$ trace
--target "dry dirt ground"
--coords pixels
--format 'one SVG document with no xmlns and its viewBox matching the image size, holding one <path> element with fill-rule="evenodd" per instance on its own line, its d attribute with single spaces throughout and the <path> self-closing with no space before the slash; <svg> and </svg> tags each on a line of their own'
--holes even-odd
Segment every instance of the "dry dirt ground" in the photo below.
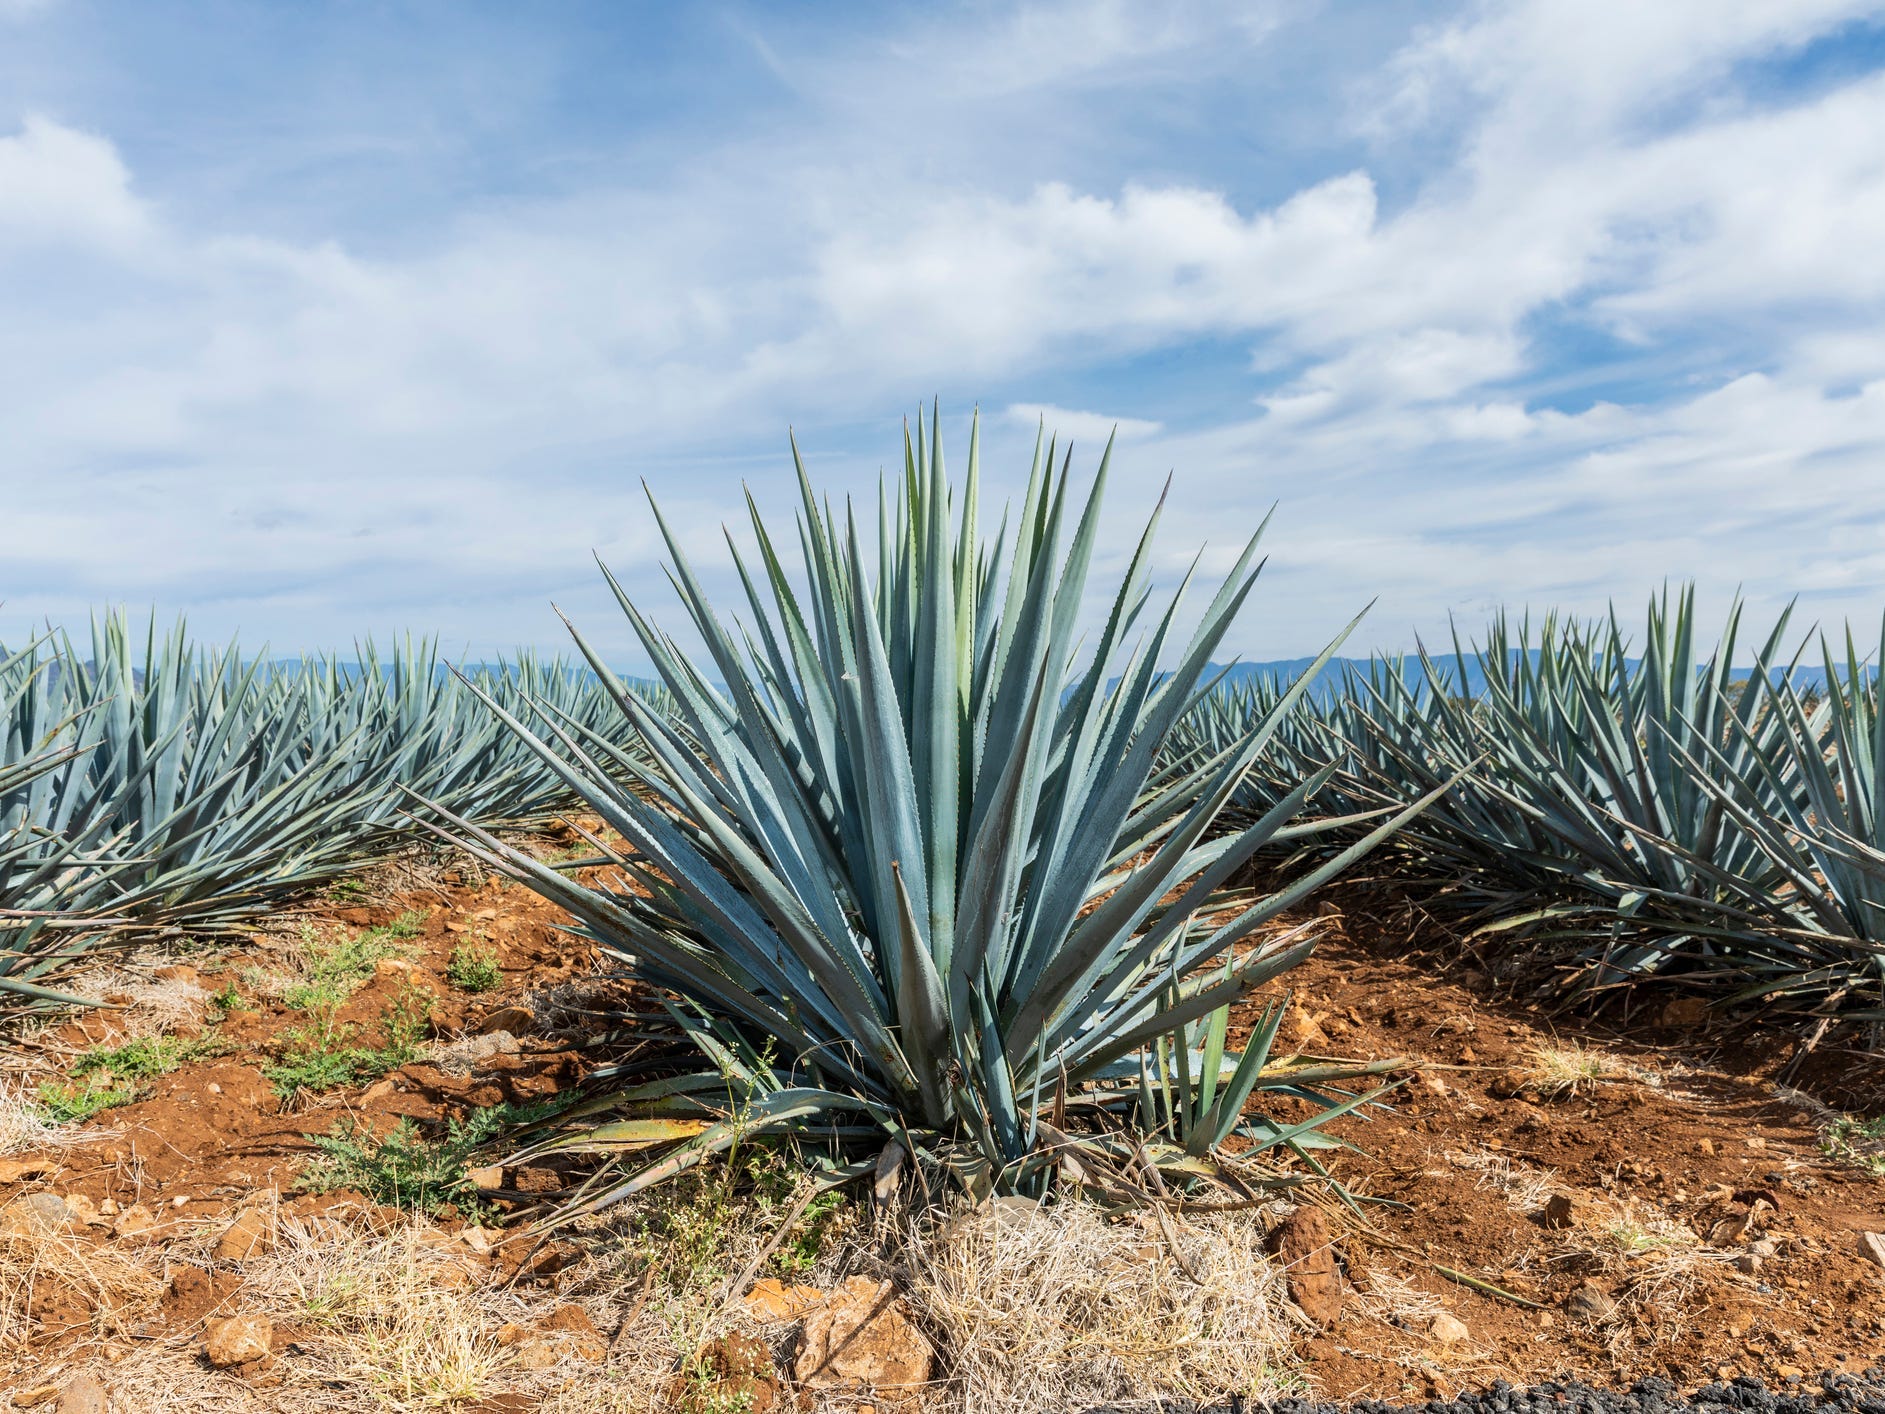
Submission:
<svg viewBox="0 0 1885 1414">
<path fill-rule="evenodd" d="M 499 1213 L 567 1180 L 553 1169 L 484 1175 L 498 1206 L 480 1213 L 444 1202 L 425 1215 L 351 1188 L 307 1192 L 315 1135 L 383 1136 L 407 1119 L 425 1136 L 479 1108 L 551 1101 L 609 1059 L 607 1018 L 634 1001 L 536 896 L 470 870 L 390 868 L 273 923 L 239 945 L 128 955 L 91 980 L 113 1006 L 31 1030 L 7 1043 L 0 1167 L 0 1406 L 111 1410 L 409 1408 L 762 1411 L 795 1398 L 767 1355 L 792 1352 L 797 1311 L 755 1309 L 735 1286 L 830 1287 L 860 1271 L 908 1272 L 909 1253 L 931 1253 L 904 1309 L 940 1351 L 926 1406 L 996 1410 L 1001 1385 L 1047 1358 L 1047 1344 L 984 1356 L 1023 1312 L 1053 1310 L 1059 1346 L 1089 1363 L 1068 1393 L 1146 1393 L 1112 1364 L 1143 1357 L 1172 1390 L 1208 1393 L 1211 1369 L 1232 1369 L 1257 1392 L 1418 1400 L 1491 1383 L 1574 1376 L 1604 1387 L 1655 1374 L 1687 1387 L 1741 1373 L 1779 1384 L 1830 1369 L 1861 1370 L 1885 1353 L 1885 1269 L 1865 1255 L 1865 1234 L 1885 1230 L 1881 1167 L 1837 1111 L 1876 1112 L 1871 1062 L 1828 1045 L 1791 1070 L 1795 1040 L 1733 1027 L 1658 1000 L 1625 1031 L 1509 1001 L 1472 965 L 1411 955 L 1409 915 L 1362 893 L 1321 905 L 1328 936 L 1316 958 L 1288 978 L 1296 1000 L 1284 1034 L 1302 1052 L 1409 1059 L 1394 1102 L 1334 1126 L 1353 1146 L 1324 1160 L 1359 1201 L 1365 1223 L 1332 1210 L 1339 1315 L 1322 1325 L 1299 1312 L 1260 1244 L 1290 1204 L 1152 1229 L 1086 1216 L 1073 1261 L 1049 1236 L 997 1243 L 1003 1271 L 888 1238 L 867 1197 L 793 1211 L 791 1177 L 761 1161 L 598 1223 L 547 1246 L 502 1243 Z M 1082 1331 L 1065 1297 L 1096 1262 L 1116 1291 L 1134 1291 L 1135 1261 L 1167 1320 L 1193 1326 L 1152 1345 Z M 313 1026 L 331 1049 L 393 1058 L 284 1099 L 280 1065 L 309 1050 Z M 47 1084 L 78 1100 L 109 1083 L 135 1098 L 52 1128 L 20 1103 Z M 136 1037 L 174 1048 L 127 1082 L 95 1058 Z M 272 1328 L 249 1350 L 231 1317 L 261 1317 Z M 823 1407 L 865 1407 L 868 1390 L 823 1392 Z M 466 958 L 494 960 L 494 978 L 472 977 Z"/>
</svg>

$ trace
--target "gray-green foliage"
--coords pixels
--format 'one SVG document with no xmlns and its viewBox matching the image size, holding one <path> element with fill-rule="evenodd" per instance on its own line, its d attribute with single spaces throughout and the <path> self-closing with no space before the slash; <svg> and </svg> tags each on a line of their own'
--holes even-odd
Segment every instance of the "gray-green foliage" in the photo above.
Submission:
<svg viewBox="0 0 1885 1414">
<path fill-rule="evenodd" d="M 1052 1161 L 1047 1111 L 1142 1108 L 1140 1055 L 1161 1040 L 1189 1049 L 1194 1025 L 1303 960 L 1313 944 L 1302 937 L 1235 949 L 1387 833 L 1386 823 L 1282 889 L 1227 908 L 1220 891 L 1261 848 L 1278 840 L 1328 772 L 1306 776 L 1263 816 L 1223 835 L 1213 826 L 1296 695 L 1207 759 L 1157 773 L 1165 738 L 1193 704 L 1211 658 L 1256 581 L 1254 536 L 1187 634 L 1181 628 L 1191 575 L 1161 610 L 1151 608 L 1152 517 L 1083 656 L 1082 623 L 1107 463 L 1083 505 L 1052 445 L 1038 446 L 1020 514 L 989 542 L 979 527 L 979 446 L 972 435 L 965 480 L 949 481 L 935 430 L 918 428 L 871 518 L 821 505 L 800 465 L 802 584 L 792 581 L 773 533 L 753 508 L 756 559 L 736 551 L 747 629 L 736 634 L 716 610 L 664 520 L 673 578 L 706 657 L 698 665 L 616 588 L 617 597 L 674 701 L 672 725 L 630 690 L 617 698 L 653 758 L 634 762 L 598 732 L 542 714 L 530 736 L 546 761 L 636 852 L 617 861 L 635 888 L 587 888 L 458 821 L 460 834 L 573 914 L 638 976 L 697 1005 L 688 1030 L 748 1092 L 739 1114 L 599 1199 L 623 1195 L 748 1128 L 822 1123 L 887 1128 L 965 1145 L 976 1182 L 1028 1187 Z M 622 1107 L 671 1114 L 726 1084 L 717 1076 L 629 1091 Z M 560 1142 L 606 1148 L 609 1126 Z M 755 1050 L 763 1037 L 780 1051 L 769 1064 Z"/>
<path fill-rule="evenodd" d="M 1740 665 L 1740 606 L 1712 646 L 1701 647 L 1691 592 L 1652 603 L 1642 635 L 1633 639 L 1614 613 L 1592 625 L 1548 615 L 1536 628 L 1496 618 L 1478 645 L 1347 669 L 1342 691 L 1320 700 L 1300 699 L 1245 787 L 1244 809 L 1262 807 L 1289 772 L 1333 765 L 1337 772 L 1317 803 L 1329 815 L 1410 801 L 1463 771 L 1464 779 L 1396 839 L 1395 876 L 1471 908 L 1487 942 L 1542 950 L 1563 984 L 1604 986 L 1646 976 L 1673 976 L 1739 992 L 1876 1007 L 1885 1002 L 1879 965 L 1885 934 L 1885 839 L 1877 814 L 1882 739 L 1876 679 L 1847 635 L 1843 654 L 1822 643 L 1825 688 L 1797 689 L 1784 613 Z M 1224 689 L 1202 702 L 1175 736 L 1177 760 L 1213 750 L 1265 715 L 1278 687 Z"/>
<path fill-rule="evenodd" d="M 88 652 L 59 634 L 0 657 L 0 1005 L 67 1000 L 48 985 L 85 944 L 115 931 L 173 923 L 210 928 L 264 907 L 274 898 L 330 879 L 402 838 L 400 783 L 423 790 L 468 816 L 490 821 L 539 814 L 567 798 L 565 790 L 446 667 L 433 644 L 408 641 L 386 656 L 367 643 L 352 664 L 321 658 L 282 663 L 191 643 L 182 629 L 136 635 L 121 615 L 93 621 Z M 471 679 L 500 701 L 540 701 L 572 721 L 592 726 L 614 716 L 609 698 L 587 673 L 527 658 L 475 671 Z"/>
</svg>

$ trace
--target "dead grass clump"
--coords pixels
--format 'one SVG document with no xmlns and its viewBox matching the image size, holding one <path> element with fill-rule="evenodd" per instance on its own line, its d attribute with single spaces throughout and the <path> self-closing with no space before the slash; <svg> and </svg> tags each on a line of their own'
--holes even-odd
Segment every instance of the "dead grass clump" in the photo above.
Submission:
<svg viewBox="0 0 1885 1414">
<path fill-rule="evenodd" d="M 962 1223 L 908 1239 L 911 1299 L 943 1336 L 958 1407 L 968 1414 L 1026 1408 L 1067 1408 L 1102 1403 L 1115 1408 L 1152 1408 L 1173 1397 L 1200 1400 L 1236 1395 L 1263 1401 L 1301 1385 L 1290 1372 L 1291 1322 L 1282 1272 L 1262 1251 L 1264 1234 L 1254 1214 L 1217 1215 L 1168 1225 L 1111 1220 L 1093 1205 L 1063 1202 L 1023 1222 Z"/>
<path fill-rule="evenodd" d="M 1526 1087 L 1546 1099 L 1564 1098 L 1585 1093 L 1603 1083 L 1644 1078 L 1638 1070 L 1606 1052 L 1573 1044 L 1561 1047 L 1539 1046 L 1532 1049 L 1530 1063 L 1521 1071 Z"/>
<path fill-rule="evenodd" d="M 468 1287 L 464 1266 L 446 1245 L 423 1242 L 423 1230 L 412 1226 L 385 1233 L 351 1229 L 329 1221 L 286 1221 L 276 1250 L 247 1269 L 249 1293 L 302 1327 L 320 1333 L 314 1343 L 315 1375 L 337 1385 L 362 1387 L 383 1404 L 397 1409 L 428 1409 L 476 1399 L 490 1392 L 506 1356 L 493 1337 L 494 1322 Z"/>
<path fill-rule="evenodd" d="M 1443 1156 L 1452 1166 L 1476 1174 L 1476 1187 L 1498 1192 L 1514 1210 L 1528 1215 L 1540 1211 L 1558 1189 L 1558 1176 L 1555 1170 L 1537 1168 L 1490 1151 L 1466 1152 L 1447 1151 Z"/>
<path fill-rule="evenodd" d="M 36 1087 L 24 1079 L 8 1080 L 0 1077 L 0 1156 L 14 1155 L 34 1150 L 89 1141 L 100 1136 L 62 1125 L 55 1121 L 37 1101 Z"/>
</svg>

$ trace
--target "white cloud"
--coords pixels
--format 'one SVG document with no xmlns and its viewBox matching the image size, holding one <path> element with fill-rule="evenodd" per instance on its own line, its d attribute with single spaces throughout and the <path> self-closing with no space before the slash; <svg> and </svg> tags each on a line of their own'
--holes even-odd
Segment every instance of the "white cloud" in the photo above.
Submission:
<svg viewBox="0 0 1885 1414">
<path fill-rule="evenodd" d="M 1070 410 L 1046 404 L 1018 403 L 1005 408 L 1003 417 L 1010 422 L 1030 430 L 1043 427 L 1049 435 L 1090 447 L 1103 447 L 1110 437 L 1121 443 L 1148 438 L 1160 432 L 1164 425 L 1156 421 L 1116 416 L 1098 412 Z"/>
<path fill-rule="evenodd" d="M 28 115 L 17 135 L 0 137 L 0 243 L 77 243 L 124 248 L 149 233 L 149 216 L 130 188 L 129 174 L 109 140 L 61 124 L 42 115 Z"/>
<path fill-rule="evenodd" d="M 1759 100 L 1735 87 L 1736 65 L 1789 51 L 1871 6 L 1714 0 L 1482 6 L 1417 34 L 1359 89 L 1356 128 L 1380 147 L 1309 151 L 1279 190 L 1256 190 L 1191 165 L 1182 143 L 1154 153 L 1108 106 L 1145 91 L 1176 107 L 1194 101 L 1197 73 L 1232 71 L 1289 32 L 1288 12 L 1057 2 L 917 31 L 775 60 L 798 93 L 787 126 L 679 145 L 666 165 L 451 210 L 420 236 L 400 242 L 288 237 L 234 208 L 186 217 L 97 130 L 37 116 L 0 141 L 0 296 L 7 296 L 0 474 L 31 554 L 7 612 L 70 611 L 89 599 L 222 600 L 261 626 L 335 642 L 358 620 L 460 625 L 487 646 L 546 634 L 545 599 L 586 593 L 592 544 L 643 586 L 659 586 L 637 476 L 648 474 L 690 544 L 713 562 L 743 476 L 769 506 L 790 503 L 779 434 L 787 420 L 830 424 L 844 445 L 813 464 L 842 491 L 869 478 L 853 426 L 880 418 L 937 386 L 1006 409 L 989 423 L 991 475 L 1013 474 L 1040 417 L 1094 452 L 1117 423 L 1128 468 L 1178 473 L 1165 539 L 1180 564 L 1199 540 L 1223 544 L 1280 498 L 1272 571 L 1238 650 L 1263 657 L 1302 650 L 1379 592 L 1378 637 L 1398 641 L 1454 609 L 1561 596 L 1586 609 L 1687 573 L 1723 595 L 1738 578 L 1775 603 L 1799 586 L 1863 616 L 1885 595 L 1885 565 L 1860 528 L 1885 523 L 1885 339 L 1884 80 Z M 1554 367 L 1553 323 L 1631 340 L 1642 369 L 1595 400 L 1539 383 Z M 1193 394 L 1183 373 L 1132 389 L 1121 361 L 1208 346 L 1248 351 L 1242 385 Z M 1831 551 L 1776 562 L 1769 526 Z"/>
</svg>

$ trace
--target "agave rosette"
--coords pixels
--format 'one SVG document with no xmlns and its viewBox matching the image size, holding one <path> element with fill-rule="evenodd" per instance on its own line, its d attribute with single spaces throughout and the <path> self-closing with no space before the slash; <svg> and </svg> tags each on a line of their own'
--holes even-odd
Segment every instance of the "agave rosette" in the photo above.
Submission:
<svg viewBox="0 0 1885 1414">
<path fill-rule="evenodd" d="M 585 1209 L 625 1195 L 754 1129 L 831 1127 L 950 1150 L 972 1187 L 1028 1188 L 1106 1123 L 1156 1127 L 1141 1080 L 1144 1053 L 1175 1044 L 1240 1095 L 1205 1127 L 1228 1136 L 1258 1085 L 1310 1089 L 1370 1072 L 1337 1067 L 1299 1084 L 1290 1067 L 1203 1053 L 1198 1027 L 1307 956 L 1312 938 L 1259 932 L 1393 829 L 1388 821 L 1279 891 L 1229 901 L 1223 890 L 1259 849 L 1277 840 L 1329 773 L 1308 775 L 1259 818 L 1226 833 L 1213 828 L 1303 687 L 1281 695 L 1274 712 L 1205 761 L 1159 769 L 1168 734 L 1195 704 L 1211 659 L 1257 578 L 1254 536 L 1187 635 L 1180 630 L 1187 583 L 1155 614 L 1148 594 L 1155 513 L 1132 554 L 1088 655 L 1078 661 L 1080 625 L 1111 449 L 1083 506 L 1052 443 L 1038 448 L 1014 527 L 985 543 L 978 528 L 979 440 L 972 432 L 964 484 L 951 487 L 934 424 L 906 438 L 904 474 L 880 494 L 874 547 L 851 512 L 821 507 L 799 463 L 801 583 L 794 585 L 769 527 L 752 507 L 753 556 L 733 547 L 751 626 L 737 637 L 722 621 L 664 519 L 673 582 L 706 655 L 696 664 L 609 580 L 672 700 L 672 723 L 625 687 L 616 700 L 650 750 L 645 764 L 552 710 L 509 722 L 629 848 L 596 847 L 620 869 L 613 887 L 583 885 L 457 820 L 457 837 L 567 909 L 634 976 L 678 998 L 674 1012 L 715 1063 L 710 1071 L 653 1081 L 597 1102 L 544 1148 L 639 1151 L 652 1116 L 711 1110 L 721 1118 L 680 1150 L 591 1194 Z M 1086 1137 L 1069 1140 L 1054 1121 L 1073 1110 L 1088 1118 Z M 599 677 L 608 669 L 576 633 Z M 1249 1129 L 1259 1147 L 1284 1140 Z"/>
</svg>

